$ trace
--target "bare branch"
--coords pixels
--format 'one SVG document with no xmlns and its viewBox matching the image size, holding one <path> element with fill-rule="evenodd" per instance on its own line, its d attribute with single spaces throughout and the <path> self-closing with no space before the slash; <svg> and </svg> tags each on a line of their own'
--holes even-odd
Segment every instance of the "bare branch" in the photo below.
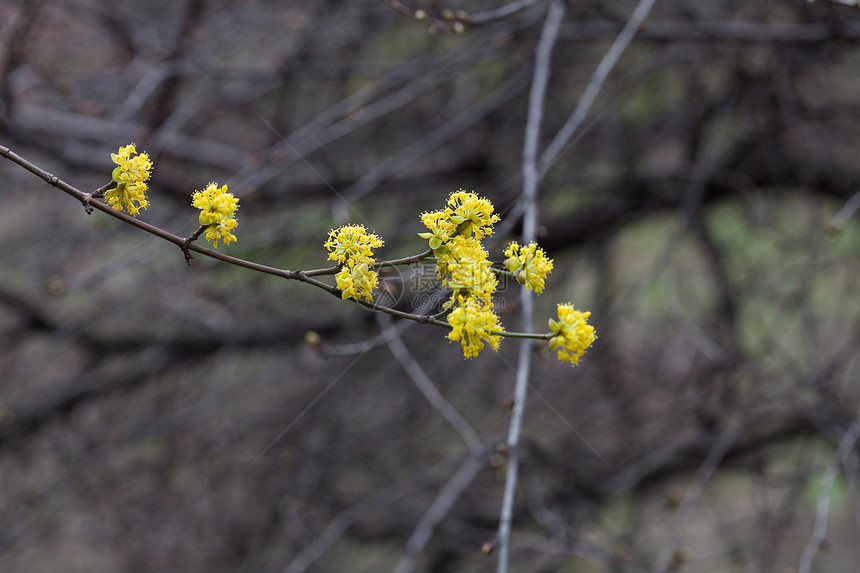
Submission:
<svg viewBox="0 0 860 573">
<path fill-rule="evenodd" d="M 389 349 L 433 408 L 461 435 L 473 456 L 478 457 L 483 455 L 485 448 L 475 430 L 460 413 L 440 392 L 411 354 L 390 319 L 386 319 L 381 315 L 377 315 L 377 321 L 382 331 Z"/>
<path fill-rule="evenodd" d="M 418 556 L 426 545 L 437 526 L 449 512 L 456 501 L 467 489 L 485 463 L 483 456 L 479 457 L 470 454 L 463 462 L 459 469 L 439 492 L 434 500 L 414 529 L 407 543 L 406 551 L 393 569 L 393 573 L 409 573 L 414 570 Z"/>
<path fill-rule="evenodd" d="M 831 493 L 840 466 L 855 446 L 860 435 L 860 411 L 859 411 L 853 422 L 843 435 L 839 443 L 838 450 L 822 476 L 819 495 L 816 506 L 816 514 L 812 537 L 803 551 L 798 568 L 799 573 L 807 573 L 811 571 L 812 562 L 820 547 L 826 533 L 827 528 Z"/>
<path fill-rule="evenodd" d="M 538 219 L 537 204 L 538 182 L 537 154 L 541 121 L 543 112 L 551 58 L 559 27 L 564 16 L 565 7 L 563 2 L 555 0 L 549 7 L 535 57 L 534 76 L 532 82 L 523 154 L 523 170 L 524 182 L 521 202 L 523 206 L 523 245 L 534 240 Z M 514 402 L 507 443 L 509 457 L 498 532 L 499 548 L 497 573 L 508 573 L 510 534 L 519 463 L 518 449 L 528 389 L 532 342 L 524 339 L 520 345 L 514 396 Z M 522 316 L 522 330 L 529 333 L 532 329 L 533 311 L 532 291 L 524 288 L 521 292 Z"/>
<path fill-rule="evenodd" d="M 668 538 L 661 548 L 651 573 L 665 573 L 668 569 L 677 548 L 681 532 L 683 528 L 700 498 L 706 484 L 728 452 L 747 426 L 747 420 L 741 420 L 736 422 L 724 431 L 711 449 L 708 455 L 695 472 L 692 480 L 674 517 Z"/>
<path fill-rule="evenodd" d="M 418 474 L 410 477 L 394 486 L 379 491 L 367 499 L 336 515 L 329 523 L 322 533 L 303 549 L 282 571 L 282 573 L 302 573 L 318 560 L 343 536 L 350 526 L 364 518 L 396 503 L 409 496 L 414 495 L 421 490 L 440 481 L 437 475 L 440 466 L 446 468 L 450 465 L 450 460 L 445 460 L 435 467 L 424 470 Z"/>
<path fill-rule="evenodd" d="M 655 0 L 640 0 L 631 17 L 600 62 L 573 112 L 552 141 L 543 152 L 540 159 L 540 169 L 541 173 L 545 172 L 555 160 L 564 150 L 568 143 L 584 121 L 590 108 L 613 68 L 646 18 L 654 4 Z"/>
</svg>

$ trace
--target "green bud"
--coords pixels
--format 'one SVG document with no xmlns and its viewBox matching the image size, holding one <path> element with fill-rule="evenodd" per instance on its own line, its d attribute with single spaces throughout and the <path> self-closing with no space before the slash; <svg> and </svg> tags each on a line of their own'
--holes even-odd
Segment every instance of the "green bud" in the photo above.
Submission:
<svg viewBox="0 0 860 573">
<path fill-rule="evenodd" d="M 438 257 L 442 257 L 448 253 L 448 249 L 446 245 L 443 244 L 438 247 L 433 249 L 434 256 Z"/>
<path fill-rule="evenodd" d="M 319 347 L 322 343 L 322 338 L 317 332 L 313 331 L 307 331 L 304 337 L 307 344 L 314 347 Z"/>
</svg>

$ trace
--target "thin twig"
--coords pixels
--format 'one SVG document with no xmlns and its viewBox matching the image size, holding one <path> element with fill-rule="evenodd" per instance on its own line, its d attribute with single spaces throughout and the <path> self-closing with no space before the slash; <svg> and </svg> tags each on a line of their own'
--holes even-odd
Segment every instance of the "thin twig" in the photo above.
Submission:
<svg viewBox="0 0 860 573">
<path fill-rule="evenodd" d="M 845 224 L 856 212 L 860 206 L 860 190 L 851 196 L 845 203 L 841 209 L 833 216 L 827 224 L 827 230 L 834 233 L 839 231 Z"/>
<path fill-rule="evenodd" d="M 452 460 L 445 460 L 434 467 L 424 470 L 420 473 L 409 477 L 397 484 L 378 492 L 335 516 L 321 533 L 297 555 L 292 560 L 282 571 L 282 573 L 302 573 L 323 556 L 345 533 L 353 524 L 376 514 L 388 507 L 406 498 L 416 495 L 422 490 L 441 481 L 438 474 L 441 467 L 447 472 Z"/>
<path fill-rule="evenodd" d="M 832 25 L 824 22 L 789 24 L 767 24 L 739 21 L 722 21 L 709 19 L 694 21 L 668 21 L 652 22 L 636 34 L 637 41 L 721 43 L 730 42 L 744 44 L 818 44 L 833 40 L 856 40 L 860 34 L 860 26 L 845 20 L 846 26 L 837 32 Z M 614 22 L 602 21 L 567 23 L 560 32 L 561 41 L 582 43 L 616 38 L 623 27 Z"/>
<path fill-rule="evenodd" d="M 452 506 L 465 491 L 477 475 L 484 464 L 483 456 L 477 457 L 471 454 L 465 458 L 459 469 L 439 492 L 414 529 L 407 543 L 406 551 L 393 569 L 393 573 L 409 573 L 414 570 L 418 556 L 429 540 L 433 531 L 449 512 Z"/>
<path fill-rule="evenodd" d="M 346 205 L 370 193 L 384 181 L 405 170 L 411 169 L 413 165 L 432 151 L 465 131 L 520 93 L 526 83 L 527 70 L 521 69 L 511 75 L 510 79 L 487 96 L 450 118 L 443 118 L 437 127 L 424 136 L 414 141 L 393 156 L 379 163 L 340 193 L 340 197 L 344 200 L 339 208 L 346 209 Z M 346 216 L 342 213 L 341 218 Z"/>
<path fill-rule="evenodd" d="M 838 450 L 822 476 L 820 490 L 816 508 L 816 514 L 812 537 L 803 551 L 798 569 L 798 573 L 810 573 L 812 562 L 819 549 L 826 534 L 832 488 L 838 473 L 840 465 L 854 447 L 860 435 L 860 410 L 857 415 L 851 425 L 840 440 Z"/>
<path fill-rule="evenodd" d="M 410 353 L 390 321 L 386 321 L 380 316 L 378 322 L 385 335 L 388 347 L 421 392 L 430 403 L 462 437 L 471 453 L 459 470 L 439 493 L 414 530 L 407 543 L 406 551 L 394 568 L 394 573 L 408 573 L 414 569 L 418 556 L 429 540 L 433 532 L 455 502 L 473 480 L 483 465 L 486 449 L 475 430 L 453 405 L 445 399 Z"/>
<path fill-rule="evenodd" d="M 563 151 L 574 134 L 584 121 L 589 110 L 601 89 L 609 74 L 625 50 L 644 21 L 654 4 L 656 0 L 641 0 L 635 9 L 632 15 L 599 64 L 572 114 L 543 153 L 540 160 L 540 170 L 543 174 Z"/>
<path fill-rule="evenodd" d="M 500 49 L 494 37 L 488 37 L 473 45 L 467 50 L 460 49 L 449 62 L 440 66 L 442 52 L 407 66 L 415 74 L 410 82 L 403 82 L 398 70 L 390 75 L 405 84 L 383 94 L 381 90 L 388 85 L 372 86 L 367 94 L 360 92 L 338 103 L 264 152 L 265 156 L 271 158 L 286 158 L 286 161 L 270 162 L 261 167 L 248 168 L 236 175 L 236 185 L 240 190 L 259 188 L 290 168 L 291 162 L 305 157 L 328 144 L 404 106 L 448 81 L 462 70 L 499 56 Z M 354 112 L 360 109 L 361 113 L 356 116 Z M 522 22 L 523 27 L 529 22 Z"/>
<path fill-rule="evenodd" d="M 432 253 L 432 249 L 429 249 L 424 252 L 417 255 L 395 259 L 381 261 L 375 264 L 372 268 L 379 268 L 413 264 L 421 262 L 429 257 Z"/>
<path fill-rule="evenodd" d="M 190 265 L 193 258 L 188 248 L 191 243 L 198 239 L 201 234 L 207 229 L 207 225 L 200 225 L 197 230 L 185 239 L 185 243 L 180 247 L 184 254 L 187 265 L 191 266 Z"/>
<path fill-rule="evenodd" d="M 99 199 L 103 197 L 108 190 L 112 188 L 117 184 L 112 180 L 101 187 L 86 195 L 86 196 L 82 202 L 84 206 L 85 210 L 88 215 L 92 214 L 93 210 L 92 206 L 90 204 L 90 200 L 95 199 Z"/>
<path fill-rule="evenodd" d="M 482 24 L 506 18 L 544 0 L 516 0 L 497 9 L 475 14 L 467 14 L 466 22 L 472 25 Z"/>
<path fill-rule="evenodd" d="M 565 12 L 564 2 L 556 0 L 550 4 L 535 56 L 534 76 L 531 87 L 523 154 L 523 168 L 524 184 L 522 196 L 523 214 L 523 226 L 522 240 L 525 245 L 534 240 L 537 223 L 537 197 L 539 178 L 537 163 L 540 127 L 543 111 L 551 58 L 559 27 Z M 507 573 L 509 564 L 510 536 L 514 499 L 517 485 L 518 463 L 518 450 L 527 394 L 532 342 L 524 339 L 520 346 L 512 415 L 507 441 L 509 457 L 498 532 L 499 552 L 497 572 Z M 533 316 L 533 299 L 531 290 L 523 289 L 521 294 L 522 312 L 522 331 L 531 332 Z"/>
<path fill-rule="evenodd" d="M 856 0 L 828 0 L 828 1 L 846 6 L 853 7 L 860 7 L 860 1 Z"/>
<path fill-rule="evenodd" d="M 84 192 L 65 182 L 13 152 L 8 148 L 0 145 L 0 155 L 36 175 L 51 185 L 65 192 L 79 201 L 126 223 L 174 244 L 181 250 L 187 263 L 190 265 L 191 251 L 234 265 L 289 280 L 295 280 L 313 285 L 333 295 L 340 297 L 341 291 L 335 287 L 312 278 L 313 275 L 330 275 L 337 271 L 337 267 L 306 271 L 281 269 L 231 256 L 193 244 L 191 241 L 203 231 L 199 227 L 191 237 L 181 237 L 131 216 L 104 203 L 93 200 L 93 195 Z M 432 315 L 418 315 L 379 305 L 374 302 L 351 298 L 349 300 L 366 308 L 424 324 L 431 324 L 451 329 L 450 323 L 439 320 Z M 429 252 L 425 252 L 418 255 L 382 262 L 379 266 L 391 266 L 410 263 L 425 259 Z M 535 335 L 523 333 L 498 332 L 503 336 L 537 338 L 545 338 L 549 335 Z"/>
<path fill-rule="evenodd" d="M 121 221 L 176 245 L 183 252 L 192 251 L 234 265 L 289 280 L 296 280 L 310 284 L 334 295 L 340 295 L 340 291 L 335 287 L 309 277 L 304 271 L 281 269 L 231 256 L 188 242 L 186 237 L 179 236 L 140 220 L 99 201 L 94 201 L 90 195 L 69 184 L 20 156 L 4 146 L 0 145 L 0 155 L 25 169 L 84 204 L 89 203 L 93 208 Z M 361 300 L 348 299 L 367 308 L 384 312 L 390 315 L 423 323 L 429 323 L 450 328 L 447 323 L 436 320 L 431 316 L 420 316 L 377 305 L 374 303 Z"/>
<path fill-rule="evenodd" d="M 410 377 L 415 385 L 433 407 L 460 435 L 474 456 L 481 456 L 484 451 L 484 446 L 479 436 L 475 430 L 453 405 L 441 394 L 432 381 L 411 354 L 390 319 L 386 319 L 379 315 L 377 321 L 382 331 L 389 349 Z"/>
<path fill-rule="evenodd" d="M 705 485 L 736 441 L 747 427 L 748 419 L 743 419 L 726 429 L 715 442 L 706 458 L 697 469 L 678 509 L 674 516 L 670 532 L 668 538 L 661 548 L 651 573 L 666 573 L 678 546 L 680 534 L 690 515 L 700 499 Z"/>
</svg>

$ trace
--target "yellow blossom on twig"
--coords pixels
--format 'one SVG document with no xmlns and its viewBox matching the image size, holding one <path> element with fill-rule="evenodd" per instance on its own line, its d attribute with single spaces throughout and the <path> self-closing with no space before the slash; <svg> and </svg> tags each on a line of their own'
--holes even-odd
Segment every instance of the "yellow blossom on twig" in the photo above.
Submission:
<svg viewBox="0 0 860 573">
<path fill-rule="evenodd" d="M 544 290 L 545 278 L 553 270 L 553 263 L 552 259 L 547 258 L 545 252 L 533 242 L 524 247 L 513 241 L 505 252 L 506 257 L 505 265 L 508 270 L 512 272 L 519 283 L 539 294 Z"/>
<path fill-rule="evenodd" d="M 449 316 L 448 321 L 452 328 L 448 336 L 451 341 L 460 341 L 466 359 L 474 357 L 484 348 L 484 342 L 488 343 L 494 350 L 498 349 L 501 335 L 491 333 L 504 330 L 497 315 L 491 306 L 476 298 L 464 299 L 460 297 L 456 306 Z"/>
<path fill-rule="evenodd" d="M 460 234 L 467 236 L 474 234 L 475 238 L 480 239 L 493 233 L 493 224 L 501 219 L 493 213 L 494 209 L 492 203 L 488 200 L 480 197 L 474 193 L 461 190 L 450 195 L 447 204 L 447 209 L 450 213 L 449 217 L 451 222 L 460 230 Z"/>
<path fill-rule="evenodd" d="M 376 235 L 368 232 L 362 225 L 345 225 L 331 231 L 327 240 L 324 245 L 329 251 L 329 259 L 334 261 L 343 266 L 336 275 L 337 285 L 343 299 L 351 298 L 372 301 L 373 291 L 378 283 L 378 273 L 372 268 L 376 263 L 372 249 L 384 245 L 383 241 Z"/>
<path fill-rule="evenodd" d="M 437 252 L 450 238 L 456 227 L 450 220 L 449 215 L 445 210 L 436 211 L 421 213 L 420 219 L 431 232 L 419 233 L 420 237 L 428 239 L 430 248 L 434 250 L 434 253 L 438 256 L 443 253 Z"/>
<path fill-rule="evenodd" d="M 445 246 L 452 237 L 459 236 L 473 237 L 479 240 L 492 234 L 494 223 L 500 220 L 498 216 L 493 213 L 494 209 L 492 203 L 488 200 L 480 197 L 474 193 L 460 190 L 450 195 L 445 208 L 441 210 L 422 213 L 421 220 L 431 232 L 419 233 L 420 237 L 429 239 L 429 245 L 437 257 L 445 253 Z"/>
<path fill-rule="evenodd" d="M 577 311 L 572 304 L 558 304 L 558 314 L 559 320 L 549 319 L 548 324 L 553 335 L 550 339 L 549 350 L 558 350 L 558 359 L 570 362 L 574 365 L 578 364 L 579 360 L 586 350 L 596 339 L 595 328 L 585 322 L 591 313 Z"/>
<path fill-rule="evenodd" d="M 336 275 L 337 287 L 341 292 L 341 299 L 353 298 L 357 300 L 364 299 L 369 302 L 373 302 L 373 291 L 376 287 L 378 283 L 378 274 L 374 271 L 370 269 L 367 262 L 362 262 L 353 266 L 346 266 L 339 271 Z"/>
<path fill-rule="evenodd" d="M 383 245 L 384 243 L 377 235 L 367 232 L 363 225 L 344 225 L 330 232 L 327 241 L 323 244 L 329 251 L 329 259 L 341 264 L 346 264 L 350 267 L 371 261 L 369 267 L 373 264 L 373 256 L 372 249 Z"/>
<path fill-rule="evenodd" d="M 132 216 L 137 216 L 141 208 L 148 208 L 148 202 L 144 194 L 147 188 L 146 180 L 150 177 L 152 165 L 147 153 L 136 154 L 135 144 L 130 144 L 119 148 L 118 153 L 111 155 L 111 159 L 117 166 L 112 173 L 112 179 L 116 183 L 115 187 L 106 191 L 104 196 L 109 205 L 117 210 L 122 211 L 124 206 Z"/>
<path fill-rule="evenodd" d="M 216 182 L 210 182 L 204 190 L 195 192 L 192 196 L 192 205 L 201 210 L 199 217 L 199 224 L 206 229 L 206 238 L 213 242 L 213 247 L 217 248 L 219 240 L 223 240 L 225 245 L 237 240 L 232 231 L 238 224 L 235 218 L 235 211 L 239 208 L 238 199 L 231 193 L 227 192 L 227 185 L 219 188 Z"/>
<path fill-rule="evenodd" d="M 453 290 L 451 300 L 456 301 L 459 295 L 478 297 L 488 304 L 497 287 L 498 281 L 492 270 L 488 255 L 479 241 L 473 237 L 458 235 L 448 243 L 448 252 L 437 261 L 437 276 L 443 279 L 443 284 Z"/>
</svg>

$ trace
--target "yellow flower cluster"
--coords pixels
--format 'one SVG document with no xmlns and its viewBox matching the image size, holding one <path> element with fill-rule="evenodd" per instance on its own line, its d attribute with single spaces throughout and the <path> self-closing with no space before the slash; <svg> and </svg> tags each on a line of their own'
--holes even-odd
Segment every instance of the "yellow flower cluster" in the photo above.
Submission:
<svg viewBox="0 0 860 573">
<path fill-rule="evenodd" d="M 496 290 L 498 283 L 496 276 L 491 269 L 491 263 L 486 252 L 480 242 L 476 238 L 457 235 L 448 242 L 446 252 L 437 260 L 437 278 L 442 279 L 443 285 L 447 286 L 454 291 L 449 302 L 456 303 L 460 295 L 477 297 L 487 304 L 492 305 L 491 299 Z"/>
<path fill-rule="evenodd" d="M 471 192 L 460 190 L 450 195 L 443 210 L 422 213 L 421 220 L 429 231 L 418 235 L 426 239 L 435 257 L 437 278 L 452 291 L 450 298 L 443 306 L 450 328 L 449 341 L 460 342 L 465 358 L 476 357 L 487 344 L 496 351 L 505 332 L 494 307 L 493 297 L 499 284 L 494 270 L 481 241 L 493 233 L 493 226 L 499 219 L 491 202 Z M 342 299 L 373 301 L 373 293 L 378 284 L 377 264 L 372 250 L 385 244 L 378 236 L 367 231 L 363 225 L 345 225 L 330 231 L 324 246 L 329 252 L 328 258 L 338 264 L 335 276 Z M 134 143 L 119 148 L 111 157 L 116 166 L 112 173 L 113 187 L 104 193 L 105 200 L 116 210 L 126 209 L 134 216 L 149 205 L 145 193 L 153 165 L 146 153 L 137 154 Z M 200 210 L 198 219 L 201 228 L 185 241 L 186 260 L 191 260 L 186 246 L 204 232 L 216 249 L 220 240 L 226 245 L 238 239 L 231 233 L 237 226 L 235 213 L 239 206 L 239 200 L 224 187 L 211 181 L 204 189 L 193 193 L 192 205 Z M 558 350 L 558 358 L 576 365 L 589 346 L 596 340 L 595 329 L 586 322 L 591 313 L 578 311 L 570 304 L 558 304 L 558 320 L 549 319 L 550 334 L 538 336 L 549 340 L 549 350 Z M 505 251 L 505 268 L 525 287 L 540 293 L 544 290 L 546 276 L 553 270 L 553 261 L 533 242 L 525 246 L 512 242 Z"/>
<path fill-rule="evenodd" d="M 495 350 L 498 349 L 501 335 L 493 332 L 500 332 L 504 330 L 497 315 L 493 310 L 492 306 L 484 303 L 481 299 L 473 297 L 467 298 L 460 296 L 454 309 L 449 315 L 448 320 L 453 329 L 449 334 L 450 341 L 460 341 L 466 359 L 474 357 L 484 348 L 484 340 Z"/>
<path fill-rule="evenodd" d="M 225 245 L 237 240 L 232 231 L 237 225 L 234 212 L 239 208 L 238 199 L 231 193 L 227 192 L 227 186 L 220 187 L 214 182 L 210 182 L 204 190 L 195 192 L 192 196 L 192 205 L 201 210 L 199 217 L 199 224 L 206 228 L 206 238 L 213 242 L 213 247 L 217 248 L 219 240 L 223 240 Z"/>
<path fill-rule="evenodd" d="M 384 245 L 383 241 L 376 235 L 368 232 L 362 225 L 345 225 L 337 229 L 330 231 L 329 236 L 324 245 L 329 251 L 329 259 L 334 261 L 343 266 L 335 276 L 342 299 L 353 298 L 357 300 L 362 299 L 373 302 L 373 291 L 378 283 L 378 274 L 374 269 L 375 261 L 372 249 Z"/>
<path fill-rule="evenodd" d="M 149 204 L 145 194 L 148 187 L 146 182 L 150 177 L 153 165 L 147 153 L 137 154 L 134 143 L 119 148 L 117 153 L 111 153 L 111 159 L 117 166 L 112 173 L 112 179 L 116 186 L 104 192 L 105 201 L 114 208 L 122 212 L 124 206 L 132 216 L 137 216 L 141 208 L 147 208 Z M 213 242 L 213 246 L 217 248 L 219 239 L 225 244 L 238 240 L 232 233 L 236 226 L 235 212 L 239 207 L 237 198 L 232 194 L 227 192 L 227 186 L 220 187 L 212 181 L 203 191 L 197 191 L 192 194 L 192 205 L 200 209 L 199 222 L 206 232 L 206 238 Z M 194 239 L 199 235 L 195 234 L 190 240 Z"/>
<path fill-rule="evenodd" d="M 504 263 L 507 269 L 512 272 L 519 283 L 539 294 L 543 291 L 546 277 L 553 269 L 553 263 L 552 259 L 547 258 L 545 252 L 533 242 L 524 247 L 513 241 L 504 253 L 508 257 Z"/>
<path fill-rule="evenodd" d="M 466 358 L 476 357 L 486 344 L 497 350 L 504 330 L 494 309 L 492 298 L 498 283 L 486 252 L 481 244 L 481 239 L 493 233 L 493 224 L 500 219 L 493 212 L 493 203 L 470 192 L 460 190 L 450 196 L 444 209 L 423 213 L 420 218 L 429 231 L 418 235 L 427 240 L 436 258 L 437 277 L 452 290 L 451 299 L 442 307 L 449 310 L 448 322 L 452 329 L 448 336 L 451 341 L 460 342 Z M 549 319 L 550 334 L 546 336 L 550 342 L 550 350 L 558 350 L 558 357 L 575 365 L 596 338 L 594 328 L 586 323 L 590 313 L 577 311 L 569 304 L 562 304 L 558 306 L 559 321 Z M 505 252 L 505 267 L 521 284 L 537 293 L 543 292 L 547 275 L 553 270 L 553 261 L 533 242 L 524 246 L 512 241 Z"/>
<path fill-rule="evenodd" d="M 450 310 L 449 320 L 452 330 L 449 334 L 450 341 L 459 341 L 467 358 L 476 357 L 486 341 L 493 349 L 497 349 L 501 336 L 492 332 L 502 332 L 503 328 L 493 308 L 492 297 L 496 290 L 498 283 L 487 254 L 480 241 L 493 233 L 493 224 L 499 220 L 490 201 L 470 192 L 461 190 L 451 194 L 444 209 L 422 214 L 421 219 L 430 232 L 418 234 L 427 240 L 437 259 L 437 277 L 453 291 L 451 297 L 443 307 Z"/>
<path fill-rule="evenodd" d="M 323 244 L 329 251 L 329 259 L 341 264 L 347 263 L 351 266 L 361 262 L 366 262 L 374 259 L 372 249 L 383 246 L 384 242 L 375 234 L 367 232 L 363 225 L 344 225 L 330 232 L 327 241 Z"/>
<path fill-rule="evenodd" d="M 429 239 L 430 246 L 434 251 L 455 235 L 461 235 L 467 237 L 474 235 L 475 239 L 479 240 L 492 234 L 492 225 L 500 220 L 498 216 L 493 213 L 494 209 L 492 203 L 488 200 L 480 197 L 474 193 L 460 190 L 450 195 L 445 208 L 438 211 L 423 213 L 421 219 L 431 232 L 418 234 L 423 238 Z"/>
<path fill-rule="evenodd" d="M 150 177 L 152 165 L 147 153 L 136 154 L 135 143 L 118 148 L 118 153 L 111 155 L 111 159 L 117 166 L 112 173 L 112 178 L 117 186 L 105 192 L 105 199 L 111 207 L 122 212 L 124 206 L 132 216 L 137 216 L 141 208 L 147 208 L 149 204 L 144 194 L 148 187 L 145 181 Z"/>
<path fill-rule="evenodd" d="M 558 358 L 570 362 L 574 365 L 578 364 L 579 360 L 586 350 L 596 339 L 595 328 L 585 322 L 591 313 L 577 311 L 572 304 L 559 304 L 557 308 L 559 320 L 549 319 L 548 324 L 553 335 L 550 339 L 550 350 L 558 350 Z"/>
</svg>

